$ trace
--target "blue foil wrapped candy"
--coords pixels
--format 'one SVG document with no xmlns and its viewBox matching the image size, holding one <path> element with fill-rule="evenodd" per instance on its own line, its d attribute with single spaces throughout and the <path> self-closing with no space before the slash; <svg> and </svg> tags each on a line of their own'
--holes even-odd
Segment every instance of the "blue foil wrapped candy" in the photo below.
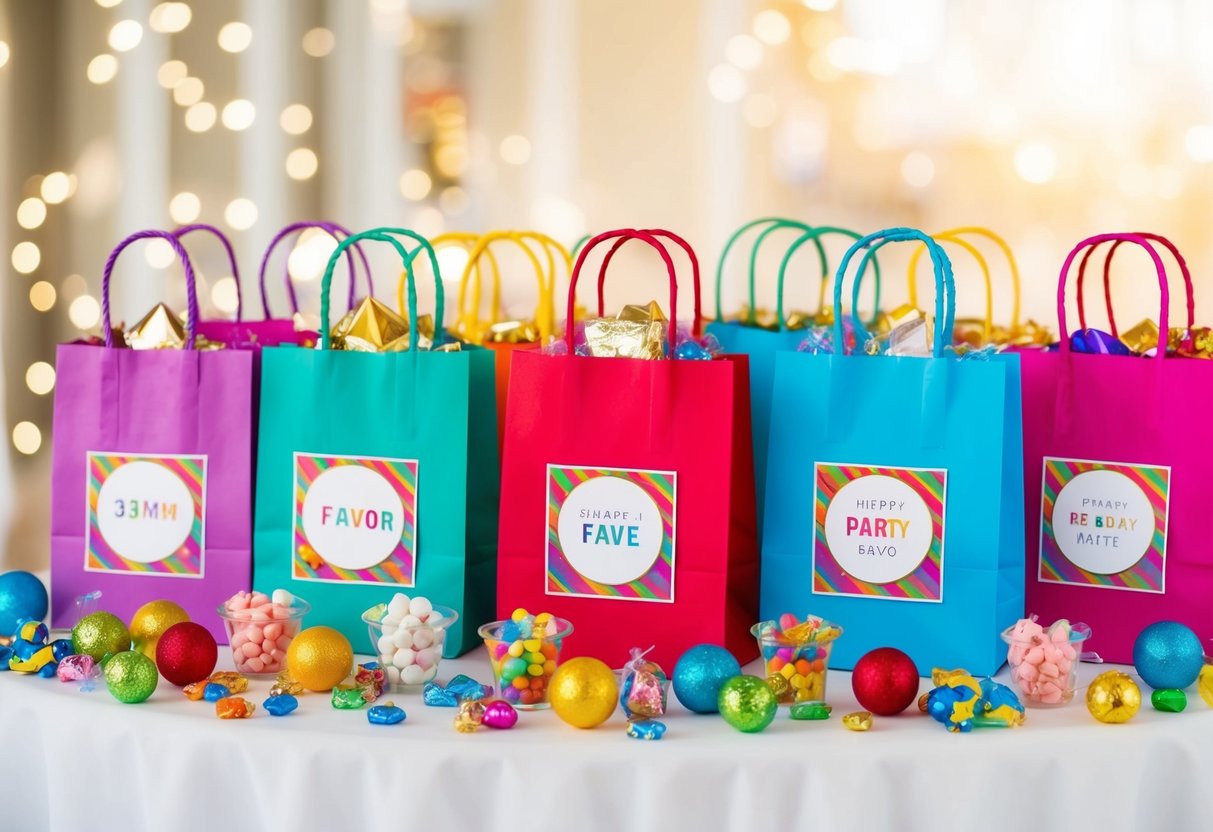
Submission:
<svg viewBox="0 0 1213 832">
<path fill-rule="evenodd" d="M 458 701 L 468 701 L 482 699 L 492 694 L 492 687 L 480 683 L 464 674 L 459 674 L 446 684 L 445 689 L 448 693 L 453 693 Z"/>
<path fill-rule="evenodd" d="M 642 740 L 661 740 L 668 727 L 663 722 L 655 720 L 628 720 L 625 731 L 630 738 Z"/>
<path fill-rule="evenodd" d="M 204 689 L 204 697 L 205 701 L 213 703 L 218 701 L 231 695 L 230 690 L 227 686 L 217 683 L 207 683 Z"/>
<path fill-rule="evenodd" d="M 1070 348 L 1075 352 L 1089 354 L 1124 355 L 1133 355 L 1132 350 L 1117 338 L 1109 333 L 1094 329 L 1082 329 L 1074 332 L 1070 337 Z"/>
<path fill-rule="evenodd" d="M 423 688 L 423 701 L 427 706 L 438 707 L 457 707 L 459 703 L 459 698 L 455 692 L 445 689 L 441 684 L 434 682 L 426 682 Z"/>
<path fill-rule="evenodd" d="M 405 711 L 395 705 L 390 701 L 380 705 L 373 706 L 367 710 L 367 716 L 369 724 L 380 725 L 392 725 L 400 723 L 404 721 L 406 717 Z"/>
<path fill-rule="evenodd" d="M 297 709 L 298 705 L 298 700 L 294 695 L 288 694 L 278 694 L 269 696 L 263 703 L 264 709 L 272 716 L 278 717 L 288 715 Z"/>
</svg>

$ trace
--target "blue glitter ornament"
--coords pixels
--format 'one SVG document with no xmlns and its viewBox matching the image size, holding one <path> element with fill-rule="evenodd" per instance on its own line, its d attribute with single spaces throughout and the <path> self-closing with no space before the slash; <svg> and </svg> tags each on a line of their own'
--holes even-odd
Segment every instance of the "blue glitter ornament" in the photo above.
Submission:
<svg viewBox="0 0 1213 832">
<path fill-rule="evenodd" d="M 15 634 L 20 620 L 27 619 L 42 621 L 46 616 L 48 609 L 48 596 L 45 588 L 40 580 L 29 572 L 17 570 L 0 575 L 0 635 L 7 636 Z"/>
<path fill-rule="evenodd" d="M 742 674 L 740 665 L 730 652 L 722 647 L 712 644 L 700 644 L 689 649 L 680 657 L 675 666 L 672 681 L 673 690 L 679 702 L 689 710 L 698 713 L 718 713 L 717 701 L 720 689 L 726 680 Z"/>
<path fill-rule="evenodd" d="M 276 717 L 281 716 L 286 716 L 298 708 L 298 701 L 296 697 L 290 694 L 279 694 L 270 696 L 263 702 L 263 706 L 269 714 Z"/>
<path fill-rule="evenodd" d="M 204 699 L 208 702 L 216 702 L 231 695 L 228 687 L 218 683 L 207 683 L 204 689 Z"/>
<path fill-rule="evenodd" d="M 1142 630 L 1134 644 L 1133 659 L 1136 670 L 1146 684 L 1155 689 L 1184 689 L 1195 682 L 1205 661 L 1200 638 L 1186 625 L 1173 621 L 1162 621 L 1151 624 Z"/>
</svg>

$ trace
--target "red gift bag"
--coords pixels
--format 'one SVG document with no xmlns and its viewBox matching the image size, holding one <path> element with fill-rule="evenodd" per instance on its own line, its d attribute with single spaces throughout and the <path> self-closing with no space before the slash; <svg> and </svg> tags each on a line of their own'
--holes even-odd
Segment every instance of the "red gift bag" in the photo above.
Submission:
<svg viewBox="0 0 1213 832">
<path fill-rule="evenodd" d="M 619 667 L 632 647 L 656 645 L 650 657 L 670 668 L 684 650 L 703 641 L 722 644 L 744 663 L 758 654 L 749 629 L 757 619 L 758 567 L 747 359 L 743 356 L 724 356 L 711 360 L 605 358 L 576 355 L 572 327 L 565 335 L 568 355 L 517 351 L 513 356 L 505 426 L 499 551 L 498 610 L 505 617 L 518 606 L 568 619 L 576 629 L 563 645 L 563 656 L 592 655 Z M 605 241 L 637 238 L 657 250 L 669 273 L 669 355 L 677 331 L 677 282 L 671 257 L 655 232 L 627 230 L 600 233 L 581 250 L 569 284 L 568 313 L 571 320 L 577 280 L 589 253 Z M 699 284 L 695 279 L 694 335 L 701 326 Z"/>
</svg>

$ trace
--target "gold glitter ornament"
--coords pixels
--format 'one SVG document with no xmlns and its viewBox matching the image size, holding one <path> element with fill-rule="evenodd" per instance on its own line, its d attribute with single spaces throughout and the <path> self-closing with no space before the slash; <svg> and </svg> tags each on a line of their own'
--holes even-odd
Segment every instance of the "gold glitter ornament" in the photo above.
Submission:
<svg viewBox="0 0 1213 832">
<path fill-rule="evenodd" d="M 161 635 L 174 624 L 186 622 L 190 620 L 185 610 L 177 604 L 168 600 L 155 600 L 145 604 L 137 610 L 131 620 L 129 630 L 135 649 L 155 661 L 157 644 Z"/>
<path fill-rule="evenodd" d="M 340 683 L 350 674 L 353 664 L 353 651 L 349 640 L 340 632 L 330 627 L 316 626 L 303 630 L 292 641 L 287 651 L 287 668 L 290 676 L 307 689 L 313 691 L 328 691 Z"/>
<path fill-rule="evenodd" d="M 842 724 L 849 730 L 859 732 L 867 731 L 872 727 L 873 721 L 872 713 L 865 711 L 846 714 L 842 718 Z"/>
<path fill-rule="evenodd" d="M 550 679 L 548 693 L 548 700 L 552 708 L 563 721 L 577 728 L 593 728 L 604 722 L 611 716 L 618 704 L 619 695 L 618 684 L 615 672 L 600 660 L 589 657 L 579 657 L 560 664 Z"/>
<path fill-rule="evenodd" d="M 1201 697 L 1208 706 L 1213 707 L 1213 664 L 1205 664 L 1201 669 L 1197 682 L 1197 688 Z"/>
<path fill-rule="evenodd" d="M 1093 679 L 1088 689 L 1086 700 L 1088 710 L 1100 723 L 1117 724 L 1126 722 L 1136 714 L 1141 705 L 1141 690 L 1131 677 L 1121 671 L 1109 670 Z"/>
</svg>

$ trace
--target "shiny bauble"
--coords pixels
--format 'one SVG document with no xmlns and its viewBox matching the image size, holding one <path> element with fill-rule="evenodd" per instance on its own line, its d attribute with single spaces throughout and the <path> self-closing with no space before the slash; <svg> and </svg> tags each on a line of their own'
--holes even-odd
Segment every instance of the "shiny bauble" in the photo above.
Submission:
<svg viewBox="0 0 1213 832">
<path fill-rule="evenodd" d="M 185 610 L 177 604 L 168 600 L 157 600 L 146 603 L 137 610 L 131 620 L 129 629 L 134 649 L 155 660 L 157 641 L 166 630 L 176 624 L 190 620 Z"/>
<path fill-rule="evenodd" d="M 705 643 L 692 647 L 682 654 L 674 667 L 672 685 L 676 698 L 688 710 L 698 713 L 714 713 L 718 711 L 718 699 L 720 690 L 725 681 L 742 673 L 739 663 L 729 651 L 717 645 Z"/>
<path fill-rule="evenodd" d="M 317 692 L 330 690 L 345 679 L 351 671 L 353 663 L 353 651 L 349 640 L 339 631 L 327 626 L 314 626 L 301 631 L 290 644 L 287 653 L 287 669 L 291 677 L 306 689 Z"/>
<path fill-rule="evenodd" d="M 554 712 L 565 722 L 577 728 L 593 728 L 603 723 L 611 716 L 618 704 L 619 691 L 616 673 L 600 660 L 588 657 L 578 657 L 560 664 L 551 678 L 548 690 L 548 700 Z"/>
<path fill-rule="evenodd" d="M 717 705 L 721 715 L 728 724 L 739 731 L 746 733 L 756 733 L 762 731 L 773 721 L 778 709 L 778 700 L 764 680 L 756 676 L 740 675 L 727 680 L 720 688 Z"/>
<path fill-rule="evenodd" d="M 1142 630 L 1134 644 L 1133 657 L 1135 669 L 1145 683 L 1155 689 L 1185 689 L 1196 681 L 1204 662 L 1204 655 L 1199 637 L 1186 625 L 1173 621 L 1161 621 L 1149 625 Z"/>
<path fill-rule="evenodd" d="M 855 665 L 851 678 L 853 691 L 859 704 L 874 715 L 889 716 L 901 713 L 915 701 L 919 691 L 919 673 L 912 659 L 904 652 L 892 647 L 881 647 L 868 652 Z"/>
<path fill-rule="evenodd" d="M 37 577 L 27 571 L 15 570 L 0 575 L 0 636 L 8 637 L 15 633 L 19 620 L 26 619 L 41 621 L 45 619 L 48 609 L 48 598 L 46 589 Z"/>
<path fill-rule="evenodd" d="M 130 650 L 114 654 L 105 664 L 103 670 L 107 688 L 112 695 L 121 702 L 128 704 L 140 703 L 148 699 L 155 691 L 158 681 L 158 673 L 155 663 L 140 652 Z"/>
<path fill-rule="evenodd" d="M 116 616 L 106 611 L 97 611 L 85 616 L 78 621 L 72 632 L 73 649 L 75 654 L 88 655 L 99 663 L 106 655 L 115 654 L 129 650 L 131 646 L 131 637 L 126 625 Z"/>
<path fill-rule="evenodd" d="M 1111 670 L 1100 674 L 1092 680 L 1088 689 L 1086 700 L 1088 710 L 1100 722 L 1114 724 L 1126 722 L 1134 716 L 1140 708 L 1142 702 L 1140 689 L 1131 677 L 1121 671 Z"/>
<path fill-rule="evenodd" d="M 1198 691 L 1201 697 L 1209 707 L 1213 707 L 1213 665 L 1205 664 L 1199 673 L 1197 685 Z"/>
<path fill-rule="evenodd" d="M 155 663 L 160 673 L 168 682 L 179 687 L 207 679 L 213 671 L 217 661 L 218 653 L 216 641 L 207 629 L 199 624 L 187 621 L 172 625 L 159 638 L 155 654 Z"/>
</svg>

